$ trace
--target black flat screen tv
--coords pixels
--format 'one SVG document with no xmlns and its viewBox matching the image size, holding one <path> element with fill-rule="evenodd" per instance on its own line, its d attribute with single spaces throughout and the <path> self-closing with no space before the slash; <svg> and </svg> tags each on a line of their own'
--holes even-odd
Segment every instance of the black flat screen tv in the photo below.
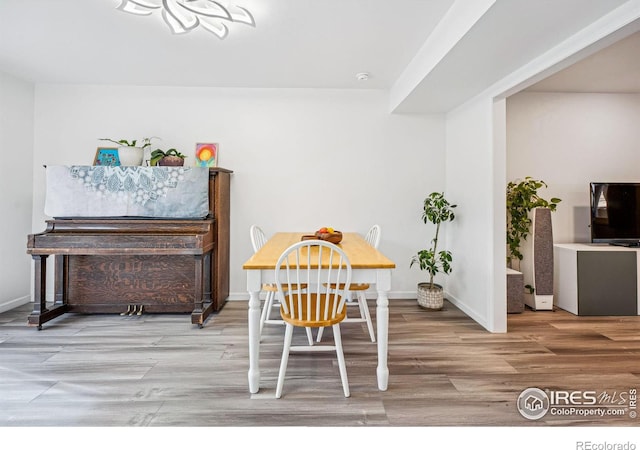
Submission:
<svg viewBox="0 0 640 450">
<path fill-rule="evenodd" d="M 590 215 L 591 243 L 607 243 L 617 245 L 640 246 L 640 183 L 628 182 L 590 182 Z"/>
</svg>

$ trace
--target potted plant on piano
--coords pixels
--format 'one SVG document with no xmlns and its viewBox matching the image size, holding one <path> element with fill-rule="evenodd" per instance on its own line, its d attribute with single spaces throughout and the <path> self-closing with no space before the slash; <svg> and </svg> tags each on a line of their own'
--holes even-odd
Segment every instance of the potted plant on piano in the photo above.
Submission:
<svg viewBox="0 0 640 450">
<path fill-rule="evenodd" d="M 107 138 L 101 138 L 99 140 L 111 142 L 118 145 L 118 154 L 121 166 L 138 166 L 142 165 L 144 159 L 145 149 L 151 145 L 152 138 L 144 138 L 140 140 L 130 140 L 122 139 L 118 140 Z"/>
<path fill-rule="evenodd" d="M 165 151 L 160 149 L 155 150 L 151 153 L 150 166 L 183 166 L 184 164 L 185 155 L 173 148 Z"/>
<path fill-rule="evenodd" d="M 436 310 L 442 309 L 444 301 L 443 287 L 434 282 L 435 276 L 439 273 L 447 274 L 451 272 L 452 255 L 450 251 L 444 250 L 438 251 L 438 242 L 441 223 L 454 220 L 455 216 L 453 210 L 458 205 L 452 204 L 444 197 L 444 193 L 432 192 L 424 201 L 422 219 L 425 224 L 430 223 L 435 225 L 435 235 L 429 248 L 421 250 L 412 258 L 410 267 L 417 263 L 420 269 L 429 272 L 429 282 L 418 283 L 417 303 L 425 309 Z"/>
</svg>

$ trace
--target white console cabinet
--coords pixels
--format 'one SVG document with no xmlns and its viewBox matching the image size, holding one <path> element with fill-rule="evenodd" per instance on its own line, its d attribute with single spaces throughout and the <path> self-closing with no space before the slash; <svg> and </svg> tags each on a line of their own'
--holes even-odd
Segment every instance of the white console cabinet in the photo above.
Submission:
<svg viewBox="0 0 640 450">
<path fill-rule="evenodd" d="M 640 315 L 639 295 L 640 289 L 639 283 L 640 279 L 638 271 L 639 267 L 640 249 L 615 246 L 604 244 L 554 244 L 554 269 L 555 306 L 577 315 L 604 316 Z"/>
</svg>

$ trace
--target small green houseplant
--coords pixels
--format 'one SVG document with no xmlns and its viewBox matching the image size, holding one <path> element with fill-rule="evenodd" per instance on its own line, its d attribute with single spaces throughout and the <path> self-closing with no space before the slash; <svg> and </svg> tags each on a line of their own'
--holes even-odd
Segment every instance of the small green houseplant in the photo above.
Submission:
<svg viewBox="0 0 640 450">
<path fill-rule="evenodd" d="M 418 303 L 422 306 L 428 309 L 441 309 L 443 305 L 443 291 L 442 287 L 434 283 L 435 275 L 441 272 L 448 275 L 452 269 L 451 265 L 452 259 L 451 251 L 443 250 L 438 251 L 438 241 L 441 222 L 453 221 L 455 217 L 453 210 L 457 205 L 451 203 L 444 197 L 444 193 L 432 192 L 424 201 L 422 219 L 425 224 L 430 223 L 436 225 L 435 235 L 431 242 L 430 248 L 421 250 L 412 258 L 410 267 L 417 263 L 421 270 L 426 270 L 430 276 L 429 283 L 418 283 Z"/>
<path fill-rule="evenodd" d="M 186 157 L 185 155 L 173 148 L 165 151 L 161 149 L 154 150 L 151 154 L 150 165 L 153 166 L 159 165 L 162 166 L 180 166 L 184 165 L 184 160 Z"/>
<path fill-rule="evenodd" d="M 517 262 L 518 268 L 523 256 L 520 250 L 522 243 L 526 239 L 530 232 L 532 221 L 529 213 L 536 208 L 547 208 L 554 212 L 561 199 L 555 197 L 548 200 L 541 198 L 537 191 L 542 188 L 546 188 L 547 184 L 541 180 L 537 180 L 527 175 L 523 180 L 508 182 L 506 193 L 507 227 L 506 237 L 508 247 L 507 264 L 514 268 L 514 262 Z"/>
</svg>

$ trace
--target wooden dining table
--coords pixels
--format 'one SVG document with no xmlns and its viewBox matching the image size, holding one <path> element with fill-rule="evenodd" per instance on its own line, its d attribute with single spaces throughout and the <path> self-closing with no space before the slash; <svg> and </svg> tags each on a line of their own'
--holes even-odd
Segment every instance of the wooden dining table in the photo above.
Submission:
<svg viewBox="0 0 640 450">
<path fill-rule="evenodd" d="M 396 264 L 365 241 L 359 233 L 345 232 L 339 245 L 348 257 L 352 267 L 352 283 L 369 283 L 375 286 L 377 293 L 376 311 L 378 364 L 376 372 L 379 390 L 387 390 L 389 373 L 387 365 L 388 345 L 388 294 L 390 287 L 392 270 Z M 275 270 L 278 259 L 287 248 L 301 240 L 303 236 L 310 233 L 296 232 L 278 232 L 267 241 L 264 246 L 242 265 L 247 274 L 247 289 L 250 294 L 248 312 L 249 344 L 249 363 L 248 380 L 250 393 L 258 393 L 260 386 L 260 369 L 259 364 L 260 342 L 260 292 L 263 283 L 275 283 Z"/>
</svg>

